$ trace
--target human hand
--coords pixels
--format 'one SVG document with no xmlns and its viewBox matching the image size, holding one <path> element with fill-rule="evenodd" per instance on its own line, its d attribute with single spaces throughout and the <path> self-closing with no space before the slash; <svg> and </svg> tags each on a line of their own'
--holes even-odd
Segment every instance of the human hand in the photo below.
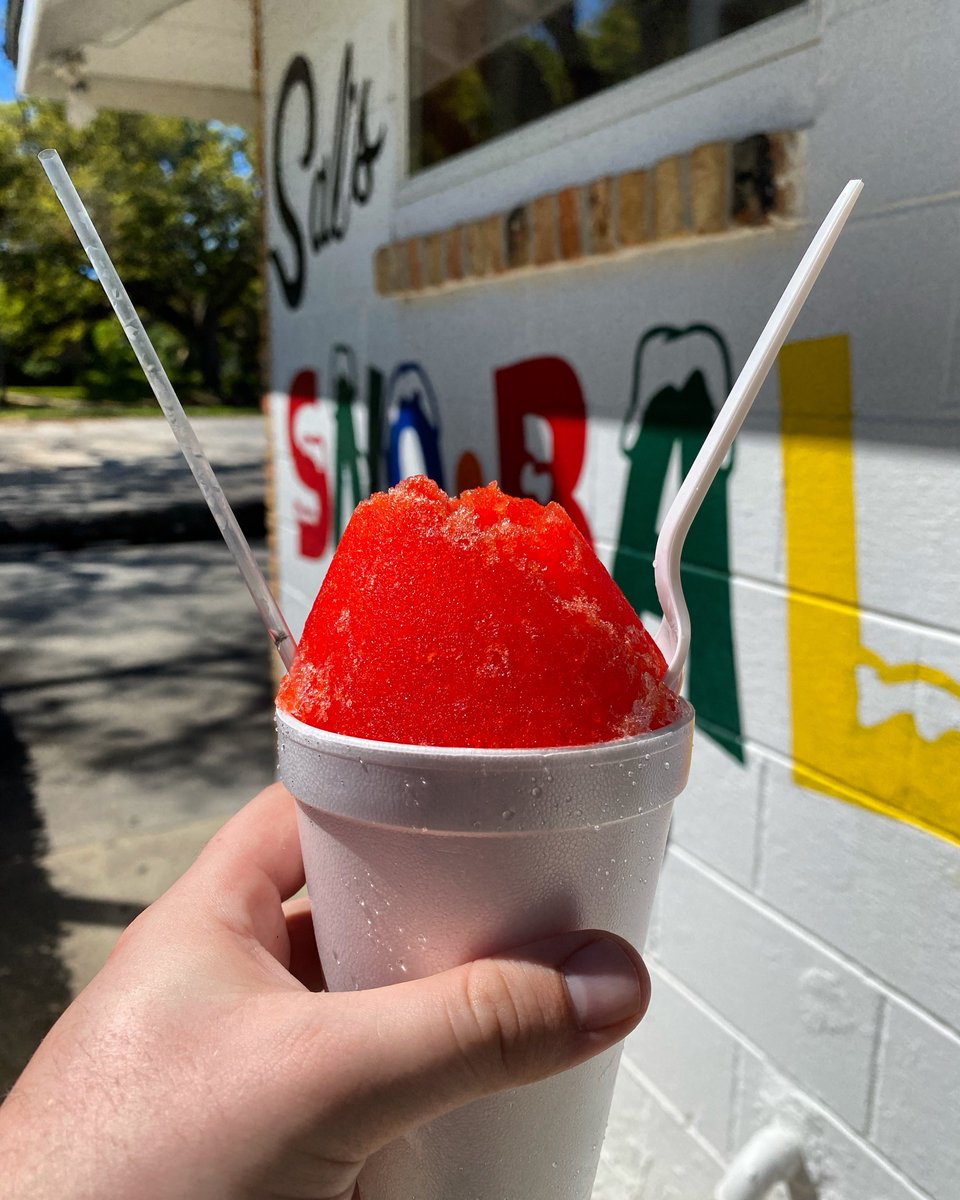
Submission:
<svg viewBox="0 0 960 1200">
<path fill-rule="evenodd" d="M 612 1046 L 638 1024 L 649 1001 L 649 977 L 638 954 L 618 938 L 593 931 L 562 935 L 427 978 L 364 992 L 315 994 L 323 984 L 306 902 L 281 903 L 302 887 L 303 873 L 293 799 L 276 784 L 245 807 L 215 836 L 189 871 L 125 931 L 104 967 L 53 1027 L 0 1110 L 0 1176 L 17 1200 L 135 1197 L 139 1200 L 295 1200 L 349 1200 L 366 1157 L 393 1139 L 440 1114 L 486 1094 L 526 1084 L 573 1066 Z"/>
</svg>

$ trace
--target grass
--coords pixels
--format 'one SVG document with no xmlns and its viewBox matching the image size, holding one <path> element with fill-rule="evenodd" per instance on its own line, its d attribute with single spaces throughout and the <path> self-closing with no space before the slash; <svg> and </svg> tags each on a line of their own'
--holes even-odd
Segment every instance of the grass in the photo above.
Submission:
<svg viewBox="0 0 960 1200">
<path fill-rule="evenodd" d="M 60 420 L 120 417 L 156 417 L 162 419 L 163 415 L 156 401 L 148 397 L 138 401 L 124 402 L 90 396 L 83 387 L 52 386 L 48 387 L 30 387 L 28 391 L 14 387 L 8 389 L 5 403 L 0 404 L 0 422 L 12 420 Z M 190 417 L 256 415 L 259 411 L 258 406 L 242 407 L 212 404 L 188 405 L 187 410 Z"/>
</svg>

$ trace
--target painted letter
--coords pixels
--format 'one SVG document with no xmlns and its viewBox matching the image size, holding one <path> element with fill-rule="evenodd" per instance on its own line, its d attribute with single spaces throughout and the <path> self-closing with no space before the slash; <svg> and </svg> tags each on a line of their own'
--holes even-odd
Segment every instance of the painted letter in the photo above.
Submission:
<svg viewBox="0 0 960 1200">
<path fill-rule="evenodd" d="M 414 362 L 403 362 L 394 369 L 387 388 L 386 417 L 388 430 L 387 449 L 387 467 L 388 485 L 392 486 L 411 475 L 425 474 L 434 480 L 441 488 L 445 487 L 440 452 L 440 432 L 437 400 L 428 376 L 422 366 Z"/>
<path fill-rule="evenodd" d="M 306 93 L 306 132 L 304 148 L 299 161 L 302 168 L 308 168 L 314 151 L 315 133 L 315 96 L 312 74 L 308 60 L 298 54 L 288 66 L 280 89 L 274 121 L 273 136 L 273 181 L 277 205 L 282 223 L 289 234 L 296 264 L 293 274 L 288 276 L 285 272 L 281 257 L 275 249 L 270 250 L 270 259 L 275 269 L 288 306 L 292 308 L 299 307 L 303 294 L 305 279 L 305 252 L 303 234 L 285 191 L 281 162 L 281 153 L 287 102 L 294 89 L 301 84 Z"/>
<path fill-rule="evenodd" d="M 660 517 L 673 497 L 668 491 L 673 473 L 677 484 L 688 471 L 714 419 L 715 408 L 729 392 L 732 381 L 729 354 L 720 333 L 705 324 L 686 328 L 656 327 L 642 336 L 636 353 L 632 394 L 620 445 L 631 463 L 613 575 L 638 613 L 660 613 L 654 582 L 653 561 Z M 711 484 L 685 542 L 682 579 L 693 631 L 688 672 L 691 702 L 697 710 L 698 726 L 736 759 L 744 761 L 732 631 L 727 483 L 733 459 Z"/>
<path fill-rule="evenodd" d="M 502 488 L 509 493 L 536 499 L 543 503 L 553 500 L 562 505 L 583 534 L 592 544 L 592 536 L 585 516 L 573 494 L 583 468 L 586 446 L 586 408 L 579 379 L 569 363 L 558 357 L 540 357 L 521 361 L 496 370 L 494 375 L 497 405 Z"/>
<path fill-rule="evenodd" d="M 299 480 L 316 496 L 315 505 L 311 505 L 312 511 L 297 511 L 300 540 L 300 552 L 304 557 L 314 559 L 322 557 L 328 545 L 331 513 L 327 468 L 328 464 L 327 440 L 322 431 L 323 418 L 317 401 L 318 381 L 316 373 L 311 370 L 303 370 L 297 374 L 290 385 L 288 417 L 288 435 L 294 466 Z"/>
</svg>

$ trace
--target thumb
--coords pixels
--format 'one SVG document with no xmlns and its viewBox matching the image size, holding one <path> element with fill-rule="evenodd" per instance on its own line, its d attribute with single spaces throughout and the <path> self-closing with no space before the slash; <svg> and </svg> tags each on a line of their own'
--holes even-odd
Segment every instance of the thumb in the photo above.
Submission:
<svg viewBox="0 0 960 1200">
<path fill-rule="evenodd" d="M 326 1030 L 337 1029 L 338 1125 L 346 1150 L 360 1158 L 434 1117 L 482 1096 L 536 1081 L 574 1066 L 612 1046 L 639 1024 L 650 999 L 650 978 L 639 954 L 623 939 L 600 931 L 582 931 L 555 937 L 418 980 L 358 993 L 335 993 L 324 996 Z"/>
</svg>

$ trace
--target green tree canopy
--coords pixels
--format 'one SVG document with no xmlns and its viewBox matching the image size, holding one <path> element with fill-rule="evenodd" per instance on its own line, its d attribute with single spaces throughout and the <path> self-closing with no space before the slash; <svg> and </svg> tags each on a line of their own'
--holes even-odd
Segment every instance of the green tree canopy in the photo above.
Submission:
<svg viewBox="0 0 960 1200">
<path fill-rule="evenodd" d="M 247 135 L 239 130 L 192 120 L 103 111 L 83 130 L 70 127 L 59 104 L 31 101 L 0 104 L 0 334 L 9 382 L 86 383 L 105 396 L 144 391 L 138 366 L 36 157 L 45 146 L 57 147 L 172 377 L 188 398 L 201 392 L 229 403 L 250 403 L 258 395 L 259 203 Z"/>
</svg>

